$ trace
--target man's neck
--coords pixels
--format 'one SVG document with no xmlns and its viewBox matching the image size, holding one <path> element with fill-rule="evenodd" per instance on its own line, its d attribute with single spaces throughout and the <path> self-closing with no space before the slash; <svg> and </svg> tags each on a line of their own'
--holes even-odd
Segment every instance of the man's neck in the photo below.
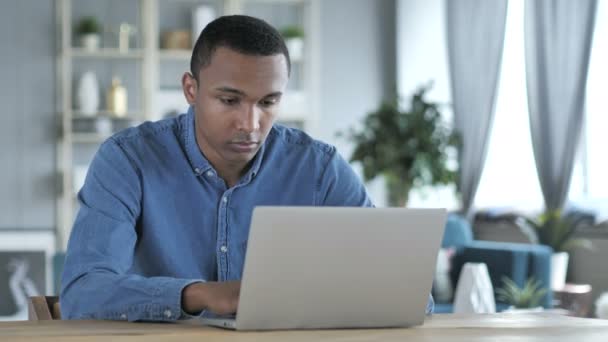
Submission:
<svg viewBox="0 0 608 342">
<path fill-rule="evenodd" d="M 243 166 L 235 165 L 228 165 L 223 167 L 219 165 L 215 166 L 217 165 L 212 164 L 218 173 L 218 176 L 224 180 L 229 188 L 231 188 L 236 185 L 242 176 L 248 171 L 250 163 Z"/>
</svg>

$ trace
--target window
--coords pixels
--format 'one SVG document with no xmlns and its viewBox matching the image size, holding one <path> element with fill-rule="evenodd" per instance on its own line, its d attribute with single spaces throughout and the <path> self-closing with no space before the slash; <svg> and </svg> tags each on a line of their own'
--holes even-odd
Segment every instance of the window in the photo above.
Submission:
<svg viewBox="0 0 608 342">
<path fill-rule="evenodd" d="M 586 206 L 592 206 L 603 203 L 608 205 L 608 158 L 605 151 L 607 142 L 608 124 L 608 95 L 605 84 L 608 80 L 608 66 L 606 62 L 608 58 L 608 1 L 599 1 L 592 45 L 587 86 L 586 113 L 586 120 L 583 133 L 582 144 L 573 176 L 570 197 L 573 202 L 582 204 Z"/>
<path fill-rule="evenodd" d="M 525 71 L 524 28 L 524 0 L 511 0 L 508 4 L 505 33 L 505 40 L 495 108 L 496 108 L 493 126 L 490 133 L 486 160 L 474 204 L 475 208 L 502 207 L 513 207 L 527 211 L 542 209 L 543 200 L 537 176 L 532 147 L 529 123 Z"/>
</svg>

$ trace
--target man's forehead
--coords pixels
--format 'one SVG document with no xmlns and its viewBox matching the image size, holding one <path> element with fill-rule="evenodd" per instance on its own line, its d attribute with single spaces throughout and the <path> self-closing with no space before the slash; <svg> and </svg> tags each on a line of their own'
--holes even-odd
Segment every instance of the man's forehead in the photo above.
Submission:
<svg viewBox="0 0 608 342">
<path fill-rule="evenodd" d="M 219 91 L 224 91 L 232 89 L 231 92 L 239 91 L 248 95 L 264 96 L 275 93 L 284 91 L 288 80 L 287 68 L 284 55 L 262 56 L 254 56 L 242 54 L 232 50 L 226 49 L 222 50 L 218 49 L 214 54 L 210 64 L 202 68 L 198 74 L 203 86 Z"/>
<path fill-rule="evenodd" d="M 288 69 L 286 57 L 281 53 L 267 56 L 253 55 L 244 53 L 225 47 L 218 47 L 212 54 L 208 65 L 201 68 L 200 72 L 211 71 L 231 72 L 238 71 L 247 71 L 252 72 L 259 71 L 270 72 L 288 76 Z"/>
</svg>

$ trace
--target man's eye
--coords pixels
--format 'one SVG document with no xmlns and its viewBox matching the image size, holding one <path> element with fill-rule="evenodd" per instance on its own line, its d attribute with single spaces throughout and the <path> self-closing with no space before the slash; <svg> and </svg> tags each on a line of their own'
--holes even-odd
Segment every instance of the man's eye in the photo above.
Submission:
<svg viewBox="0 0 608 342">
<path fill-rule="evenodd" d="M 264 100 L 260 102 L 260 105 L 264 107 L 270 107 L 276 104 L 277 104 L 278 100 L 276 99 L 267 99 L 269 100 Z"/>
<path fill-rule="evenodd" d="M 220 98 L 220 101 L 224 104 L 230 106 L 232 106 L 238 104 L 238 99 L 234 98 Z"/>
</svg>

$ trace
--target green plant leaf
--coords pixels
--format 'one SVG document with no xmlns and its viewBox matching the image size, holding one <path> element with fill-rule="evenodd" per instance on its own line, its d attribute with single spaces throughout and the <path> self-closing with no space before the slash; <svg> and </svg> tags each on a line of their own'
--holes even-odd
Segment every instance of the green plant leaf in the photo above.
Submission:
<svg viewBox="0 0 608 342">
<path fill-rule="evenodd" d="M 497 299 L 514 306 L 517 308 L 529 308 L 538 306 L 544 296 L 548 291 L 542 287 L 541 283 L 532 277 L 527 280 L 523 288 L 518 287 L 517 284 L 507 277 L 503 276 L 501 279 L 504 286 L 496 290 Z"/>
<path fill-rule="evenodd" d="M 80 35 L 89 34 L 97 34 L 101 33 L 101 26 L 95 17 L 91 16 L 87 16 L 80 19 L 77 24 L 75 28 L 75 32 Z"/>
<path fill-rule="evenodd" d="M 280 33 L 285 39 L 296 38 L 303 38 L 304 36 L 304 31 L 301 27 L 293 25 L 292 26 L 288 26 L 281 29 Z"/>
<path fill-rule="evenodd" d="M 391 180 L 392 185 L 406 191 L 427 186 L 455 183 L 458 178 L 458 154 L 461 147 L 461 140 L 458 134 L 450 129 L 443 120 L 439 104 L 425 99 L 431 84 L 420 88 L 414 93 L 409 102 L 409 109 L 404 111 L 400 109 L 400 101 L 396 95 L 382 102 L 377 109 L 367 114 L 360 130 L 350 129 L 344 136 L 356 145 L 349 161 L 361 163 L 365 181 L 371 180 L 378 176 L 394 175 L 402 180 Z M 450 164 L 451 158 L 455 160 Z"/>
</svg>

